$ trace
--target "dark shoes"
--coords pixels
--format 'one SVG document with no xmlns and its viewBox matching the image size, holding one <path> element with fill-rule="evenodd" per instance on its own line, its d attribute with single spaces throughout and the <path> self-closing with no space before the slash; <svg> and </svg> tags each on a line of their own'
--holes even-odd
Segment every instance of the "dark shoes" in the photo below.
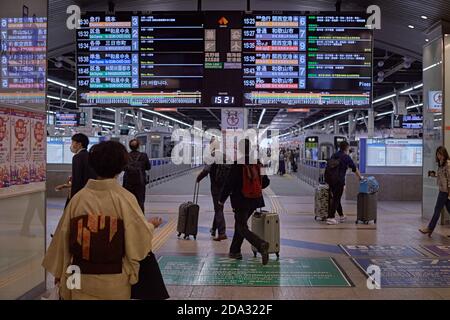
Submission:
<svg viewBox="0 0 450 320">
<path fill-rule="evenodd" d="M 226 234 L 219 234 L 218 237 L 213 238 L 214 241 L 219 241 L 228 239 Z"/>
<path fill-rule="evenodd" d="M 211 228 L 210 231 L 210 233 L 211 237 L 215 237 L 216 235 L 216 230 L 215 230 Z"/>
<path fill-rule="evenodd" d="M 241 260 L 243 259 L 241 258 L 243 258 L 241 253 L 229 253 L 228 257 L 232 259 Z"/>
<path fill-rule="evenodd" d="M 429 236 L 430 238 L 433 232 L 433 230 L 427 228 L 423 228 L 418 230 L 423 234 L 425 234 Z"/>
<path fill-rule="evenodd" d="M 262 263 L 263 265 L 267 265 L 269 258 L 269 254 L 268 252 L 269 248 L 269 244 L 268 242 L 264 242 L 261 246 L 260 248 L 260 252 L 262 257 Z"/>
</svg>

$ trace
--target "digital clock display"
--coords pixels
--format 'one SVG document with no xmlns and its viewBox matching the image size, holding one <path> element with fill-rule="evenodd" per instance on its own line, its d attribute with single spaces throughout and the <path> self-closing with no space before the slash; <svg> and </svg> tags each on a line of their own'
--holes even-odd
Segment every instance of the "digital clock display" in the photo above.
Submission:
<svg viewBox="0 0 450 320">
<path fill-rule="evenodd" d="M 217 105 L 234 105 L 235 103 L 235 97 L 233 96 L 213 96 L 212 99 L 212 104 Z"/>
</svg>

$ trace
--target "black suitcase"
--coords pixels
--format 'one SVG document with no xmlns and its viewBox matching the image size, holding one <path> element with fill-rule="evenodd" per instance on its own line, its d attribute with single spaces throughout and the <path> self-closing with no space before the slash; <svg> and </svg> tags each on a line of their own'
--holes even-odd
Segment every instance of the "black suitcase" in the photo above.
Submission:
<svg viewBox="0 0 450 320">
<path fill-rule="evenodd" d="M 357 219 L 355 223 L 358 224 L 360 221 L 366 224 L 373 220 L 376 225 L 377 219 L 377 193 L 370 194 L 362 193 L 358 193 L 357 202 Z"/>
<path fill-rule="evenodd" d="M 193 236 L 195 240 L 198 232 L 198 229 L 199 205 L 197 204 L 198 200 L 199 187 L 199 183 L 196 183 L 194 189 L 194 197 L 193 202 L 189 201 L 181 204 L 179 207 L 179 212 L 177 228 L 178 236 L 179 237 L 184 233 L 184 239 L 188 239 L 190 235 L 194 235 Z"/>
</svg>

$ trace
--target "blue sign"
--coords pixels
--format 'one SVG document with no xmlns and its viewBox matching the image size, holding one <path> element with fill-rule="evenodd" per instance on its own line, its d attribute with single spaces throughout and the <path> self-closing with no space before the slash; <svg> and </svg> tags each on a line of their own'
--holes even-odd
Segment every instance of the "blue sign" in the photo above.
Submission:
<svg viewBox="0 0 450 320">
<path fill-rule="evenodd" d="M 403 245 L 340 245 L 341 249 L 349 256 L 354 257 L 390 257 L 394 258 L 417 257 L 422 257 L 426 256 L 412 247 Z"/>
<path fill-rule="evenodd" d="M 381 288 L 405 288 L 409 287 L 424 288 L 450 288 L 450 259 L 412 258 L 396 259 L 374 258 L 356 258 L 352 260 L 367 274 L 367 270 L 369 266 L 378 266 L 381 271 L 380 276 Z"/>
<path fill-rule="evenodd" d="M 450 246 L 446 245 L 428 245 L 424 246 L 421 246 L 425 249 L 430 252 L 434 255 L 440 257 L 446 257 L 450 256 Z"/>
</svg>

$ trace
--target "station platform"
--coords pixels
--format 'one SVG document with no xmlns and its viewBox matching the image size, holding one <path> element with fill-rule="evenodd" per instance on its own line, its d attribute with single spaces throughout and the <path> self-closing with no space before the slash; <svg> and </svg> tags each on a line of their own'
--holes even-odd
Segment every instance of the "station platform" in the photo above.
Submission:
<svg viewBox="0 0 450 320">
<path fill-rule="evenodd" d="M 330 226 L 314 220 L 314 189 L 291 175 L 271 176 L 271 184 L 264 192 L 267 211 L 278 212 L 280 216 L 281 238 L 280 258 L 271 255 L 269 265 L 261 266 L 261 257 L 254 258 L 250 245 L 245 240 L 242 249 L 243 261 L 230 260 L 227 255 L 233 233 L 234 221 L 233 213 L 228 200 L 225 207 L 228 240 L 217 242 L 212 240 L 209 231 L 214 214 L 210 192 L 209 178 L 203 179 L 200 188 L 199 199 L 200 211 L 198 239 L 178 239 L 176 230 L 178 207 L 181 203 L 192 199 L 195 179 L 200 170 L 195 170 L 190 173 L 148 189 L 145 207 L 147 217 L 161 216 L 164 222 L 155 235 L 153 244 L 171 299 L 351 299 L 450 299 L 450 237 L 450 228 L 438 225 L 431 239 L 419 233 L 418 228 L 427 223 L 421 219 L 421 202 L 378 202 L 378 224 L 356 224 L 356 201 L 343 201 L 343 209 L 348 218 L 346 222 Z M 63 199 L 47 199 L 47 239 L 55 229 L 64 207 Z M 367 285 L 366 267 L 371 263 L 381 267 L 381 289 L 370 290 Z M 52 279 L 48 276 L 47 284 L 51 287 Z"/>
</svg>

